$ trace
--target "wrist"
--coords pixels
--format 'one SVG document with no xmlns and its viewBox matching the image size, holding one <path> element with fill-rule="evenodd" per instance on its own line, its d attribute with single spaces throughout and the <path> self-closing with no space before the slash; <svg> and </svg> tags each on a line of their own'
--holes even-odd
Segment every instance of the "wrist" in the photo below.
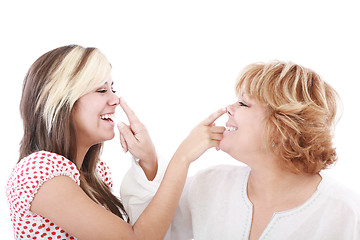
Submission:
<svg viewBox="0 0 360 240">
<path fill-rule="evenodd" d="M 188 167 L 189 167 L 192 161 L 190 159 L 187 155 L 182 153 L 182 152 L 177 151 L 173 156 L 172 160 L 185 165 Z"/>
<path fill-rule="evenodd" d="M 157 165 L 157 157 L 156 153 L 152 153 L 150 154 L 146 154 L 146 157 L 143 157 L 139 159 L 139 163 L 145 167 L 147 168 L 151 168 L 156 165 Z"/>
<path fill-rule="evenodd" d="M 156 174 L 157 174 L 158 168 L 157 155 L 153 156 L 152 157 L 139 159 L 139 164 L 140 166 L 143 170 L 148 180 L 151 181 L 155 178 Z"/>
</svg>

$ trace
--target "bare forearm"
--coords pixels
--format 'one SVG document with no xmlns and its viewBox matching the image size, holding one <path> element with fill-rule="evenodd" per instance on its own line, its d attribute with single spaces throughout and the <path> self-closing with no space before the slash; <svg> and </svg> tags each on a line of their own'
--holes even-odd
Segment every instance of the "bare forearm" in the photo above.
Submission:
<svg viewBox="0 0 360 240">
<path fill-rule="evenodd" d="M 142 168 L 148 180 L 151 181 L 154 179 L 157 173 L 158 169 L 158 163 L 156 155 L 155 156 L 151 158 L 153 159 L 148 160 L 150 159 L 144 160 L 140 159 L 139 162 L 140 167 Z"/>
</svg>

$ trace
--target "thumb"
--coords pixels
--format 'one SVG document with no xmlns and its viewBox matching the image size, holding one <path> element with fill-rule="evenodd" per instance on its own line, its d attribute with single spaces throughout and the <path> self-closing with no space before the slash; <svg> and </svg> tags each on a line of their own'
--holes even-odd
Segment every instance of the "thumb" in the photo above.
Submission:
<svg viewBox="0 0 360 240">
<path fill-rule="evenodd" d="M 119 122 L 117 125 L 118 129 L 120 133 L 120 135 L 122 135 L 124 139 L 127 143 L 128 147 L 130 144 L 131 146 L 133 142 L 136 141 L 136 140 L 129 126 L 128 126 L 122 122 Z"/>
<path fill-rule="evenodd" d="M 125 153 L 128 151 L 128 146 L 126 141 L 123 135 L 120 133 L 120 142 L 123 149 Z"/>
</svg>

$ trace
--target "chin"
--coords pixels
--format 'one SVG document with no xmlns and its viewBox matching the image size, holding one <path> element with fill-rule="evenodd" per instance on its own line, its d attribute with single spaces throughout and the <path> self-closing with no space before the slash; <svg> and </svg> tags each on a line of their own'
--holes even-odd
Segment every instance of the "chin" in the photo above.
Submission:
<svg viewBox="0 0 360 240">
<path fill-rule="evenodd" d="M 115 136 L 114 132 L 113 134 L 108 137 L 105 141 L 113 139 Z"/>
<path fill-rule="evenodd" d="M 228 143 L 227 145 L 226 142 L 227 141 L 222 141 L 224 140 L 221 141 L 219 146 L 222 151 L 228 153 L 229 147 Z"/>
<path fill-rule="evenodd" d="M 104 135 L 103 136 L 100 142 L 104 142 L 112 139 L 115 137 L 115 133 L 113 133 L 115 132 Z"/>
<path fill-rule="evenodd" d="M 238 148 L 232 144 L 230 143 L 232 142 L 221 141 L 220 144 L 220 149 L 224 152 L 231 156 L 233 158 L 237 160 L 239 160 L 238 157 Z"/>
</svg>

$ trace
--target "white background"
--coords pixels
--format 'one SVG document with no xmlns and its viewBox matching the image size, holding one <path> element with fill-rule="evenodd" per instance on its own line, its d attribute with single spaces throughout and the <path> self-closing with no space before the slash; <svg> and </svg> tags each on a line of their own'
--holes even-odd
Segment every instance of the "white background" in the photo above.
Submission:
<svg viewBox="0 0 360 240">
<path fill-rule="evenodd" d="M 75 1 L 1 1 L 0 6 L 0 37 L 1 121 L 0 215 L 2 222 L 0 229 L 2 239 L 12 239 L 12 229 L 5 193 L 5 185 L 11 170 L 18 158 L 18 146 L 22 136 L 22 124 L 19 114 L 19 104 L 23 79 L 30 65 L 42 54 L 57 47 L 69 44 L 77 44 L 87 47 L 97 47 L 106 55 L 112 64 L 115 87 L 146 125 L 160 154 L 167 162 L 177 147 L 195 125 L 214 111 L 235 101 L 234 87 L 235 79 L 242 68 L 249 63 L 276 59 L 289 60 L 313 69 L 317 72 L 338 91 L 343 100 L 344 112 L 336 131 L 335 143 L 340 159 L 334 168 L 326 171 L 355 191 L 360 192 L 359 123 L 359 69 L 360 43 L 359 26 L 360 20 L 359 7 L 356 1 L 319 1 L 313 0 L 291 1 L 250 0 L 246 1 L 201 1 L 197 0 L 167 1 L 154 0 L 150 1 Z M 115 139 L 105 144 L 103 158 L 111 167 L 117 193 L 123 175 L 130 165 L 130 155 L 122 153 L 117 134 Z M 210 150 L 191 166 L 190 174 L 214 164 L 239 164 L 224 153 Z M 118 108 L 118 116 L 124 121 L 124 115 Z M 219 124 L 226 122 L 226 117 L 221 117 Z"/>
</svg>

